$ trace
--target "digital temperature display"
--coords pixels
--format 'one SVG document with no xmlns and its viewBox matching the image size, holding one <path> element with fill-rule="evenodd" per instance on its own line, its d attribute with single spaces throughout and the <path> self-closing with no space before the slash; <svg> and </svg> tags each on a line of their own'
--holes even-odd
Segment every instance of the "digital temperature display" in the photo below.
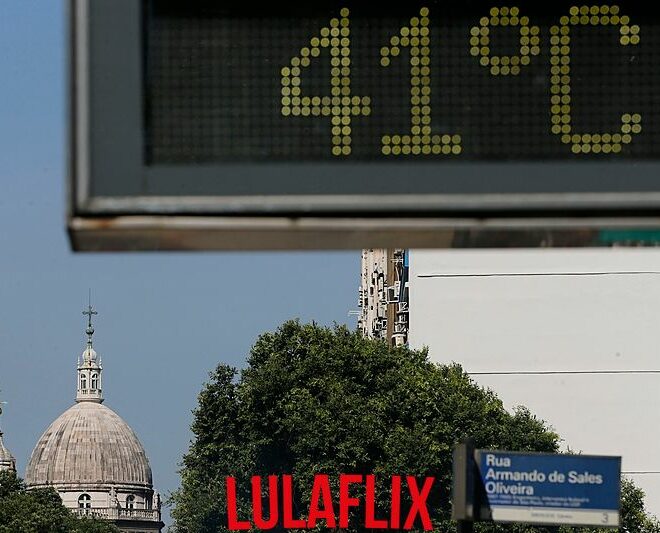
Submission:
<svg viewBox="0 0 660 533">
<path fill-rule="evenodd" d="M 441 162 L 494 161 L 656 159 L 660 149 L 660 20 L 650 2 L 579 3 L 562 1 L 497 4 L 476 1 L 444 2 L 431 0 L 394 3 L 342 2 L 311 2 L 283 6 L 198 0 L 185 2 L 160 0 L 145 3 L 145 108 L 146 156 L 150 164 L 169 164 L 278 161 L 379 162 L 408 160 Z"/>
</svg>

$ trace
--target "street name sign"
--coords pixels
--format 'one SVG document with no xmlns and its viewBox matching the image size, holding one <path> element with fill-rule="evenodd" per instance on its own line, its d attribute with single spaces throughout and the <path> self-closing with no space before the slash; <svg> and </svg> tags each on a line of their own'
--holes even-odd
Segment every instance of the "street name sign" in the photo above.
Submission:
<svg viewBox="0 0 660 533">
<path fill-rule="evenodd" d="M 660 241 L 660 20 L 652 3 L 617 0 L 582 3 L 574 1 L 497 3 L 475 0 L 451 3 L 429 0 L 372 4 L 354 1 L 262 3 L 201 0 L 71 0 L 71 172 L 68 226 L 74 250 L 415 247 L 544 246 L 607 246 L 618 230 L 639 236 L 635 241 L 652 245 Z"/>
<path fill-rule="evenodd" d="M 611 527 L 619 527 L 621 457 L 613 457 L 509 452 L 486 450 L 476 450 L 475 459 L 478 475 L 478 485 L 481 489 L 480 518 L 500 522 L 521 522 L 539 524 Z"/>
</svg>

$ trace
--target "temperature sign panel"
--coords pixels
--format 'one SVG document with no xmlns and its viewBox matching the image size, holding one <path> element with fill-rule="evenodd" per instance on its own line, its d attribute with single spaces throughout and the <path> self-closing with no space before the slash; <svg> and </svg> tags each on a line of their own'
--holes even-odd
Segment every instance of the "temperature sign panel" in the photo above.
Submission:
<svg viewBox="0 0 660 533">
<path fill-rule="evenodd" d="M 263 8 L 248 2 L 231 6 L 214 1 L 156 2 L 147 11 L 147 127 L 149 160 L 154 164 L 233 161 L 408 161 L 457 162 L 505 160 L 621 160 L 656 158 L 660 133 L 659 70 L 660 29 L 648 3 L 513 2 L 508 4 L 471 1 L 451 3 L 427 0 L 369 5 L 362 2 L 310 2 L 296 6 Z"/>
<path fill-rule="evenodd" d="M 501 227 L 547 229 L 560 221 L 561 228 L 660 228 L 660 16 L 651 2 L 605 1 L 504 2 L 419 0 L 372 4 L 352 0 L 278 3 L 157 0 L 72 0 L 72 121 L 73 173 L 71 205 L 73 236 L 93 217 L 187 215 L 216 217 L 207 227 L 230 221 L 259 231 L 269 219 L 282 233 L 304 226 L 308 217 L 334 232 L 327 242 L 310 233 L 308 243 L 332 247 L 377 245 L 367 236 L 380 234 L 379 244 L 430 246 L 456 245 L 456 232 L 437 239 L 437 229 L 480 231 L 492 219 Z M 159 232 L 166 221 L 140 220 L 141 227 Z M 590 233 L 569 242 L 578 245 L 598 240 Z M 457 240 L 470 247 L 476 234 Z M 426 232 L 424 239 L 407 238 L 419 230 Z M 546 246 L 558 242 L 539 233 Z M 496 243 L 506 246 L 510 238 L 500 235 Z M 166 247 L 180 248 L 180 241 L 168 240 Z M 298 247 L 292 240 L 282 247 Z"/>
</svg>

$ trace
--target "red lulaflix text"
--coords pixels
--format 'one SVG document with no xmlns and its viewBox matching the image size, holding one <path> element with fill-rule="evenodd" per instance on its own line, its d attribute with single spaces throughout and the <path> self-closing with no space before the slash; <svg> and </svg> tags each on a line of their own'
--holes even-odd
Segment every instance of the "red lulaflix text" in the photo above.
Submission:
<svg viewBox="0 0 660 533">
<path fill-rule="evenodd" d="M 376 516 L 376 483 L 374 475 L 344 474 L 339 475 L 339 502 L 333 502 L 329 476 L 324 474 L 316 474 L 314 480 L 307 518 L 295 516 L 293 500 L 293 480 L 291 475 L 280 476 L 270 475 L 267 480 L 267 510 L 261 497 L 264 489 L 262 479 L 259 475 L 251 477 L 252 513 L 251 521 L 247 517 L 239 518 L 237 508 L 237 486 L 235 477 L 226 477 L 228 529 L 233 530 L 247 530 L 253 528 L 268 530 L 280 525 L 286 529 L 314 529 L 319 522 L 323 522 L 330 528 L 345 528 L 349 526 L 350 513 L 352 508 L 364 507 L 364 527 L 371 529 L 412 529 L 418 518 L 424 530 L 433 530 L 427 503 L 434 481 L 434 477 L 426 477 L 420 487 L 415 476 L 405 476 L 405 486 L 411 502 L 405 518 L 402 523 L 401 508 L 401 493 L 404 483 L 401 476 L 392 476 L 391 481 L 389 516 Z M 350 495 L 352 485 L 364 485 L 364 506 L 359 498 Z"/>
</svg>

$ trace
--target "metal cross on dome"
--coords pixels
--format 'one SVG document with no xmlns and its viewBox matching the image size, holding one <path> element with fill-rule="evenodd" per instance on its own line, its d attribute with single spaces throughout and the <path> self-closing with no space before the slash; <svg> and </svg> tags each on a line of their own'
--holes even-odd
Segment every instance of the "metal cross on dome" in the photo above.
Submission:
<svg viewBox="0 0 660 533">
<path fill-rule="evenodd" d="M 88 306 L 87 310 L 83 311 L 82 314 L 88 316 L 88 323 L 86 333 L 88 336 L 88 343 L 91 347 L 92 337 L 94 333 L 94 329 L 92 323 L 92 315 L 98 315 L 98 312 L 92 307 L 91 302 L 91 288 L 89 292 L 89 297 Z"/>
</svg>

